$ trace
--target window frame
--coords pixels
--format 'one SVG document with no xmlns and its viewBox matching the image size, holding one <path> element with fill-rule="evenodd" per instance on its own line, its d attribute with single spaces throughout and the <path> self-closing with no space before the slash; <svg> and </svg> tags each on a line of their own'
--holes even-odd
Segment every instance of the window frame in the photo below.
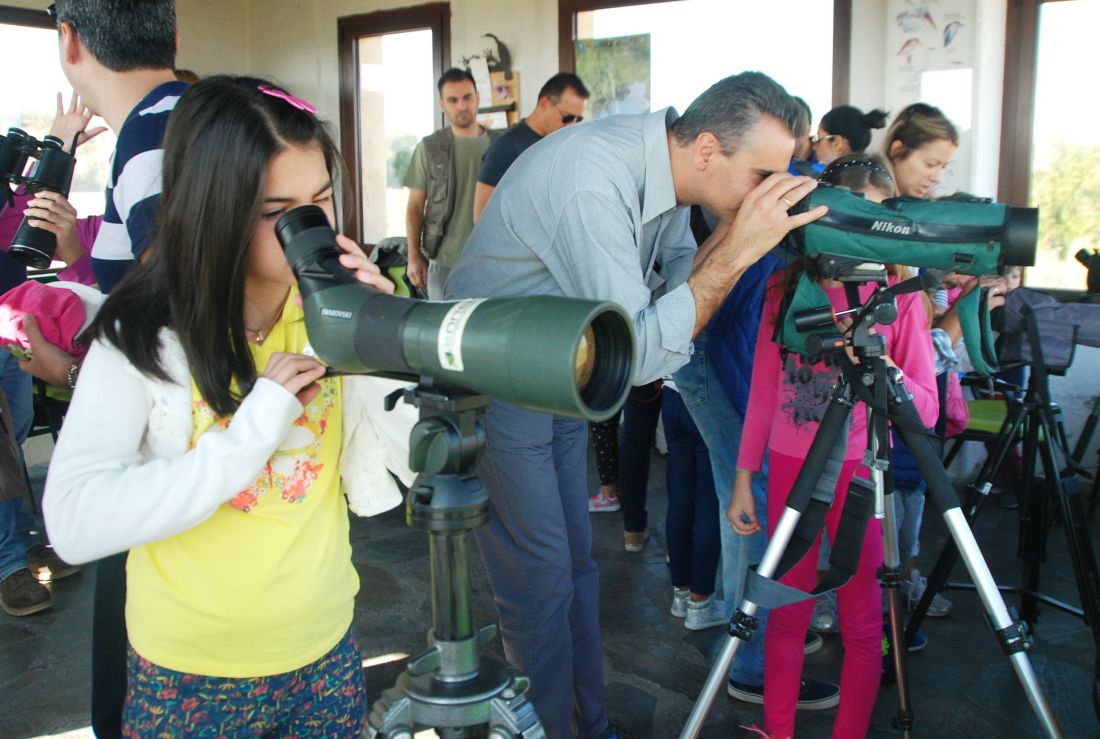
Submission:
<svg viewBox="0 0 1100 739">
<path fill-rule="evenodd" d="M 575 72 L 574 36 L 576 28 L 576 14 L 581 12 L 637 5 L 667 2 L 672 0 L 558 0 L 558 29 L 559 67 L 562 71 Z M 832 106 L 848 102 L 850 71 L 852 16 L 852 0 L 833 0 L 833 59 Z"/>
<path fill-rule="evenodd" d="M 0 5 L 0 24 L 15 25 L 37 28 L 56 30 L 56 25 L 44 9 L 40 10 Z"/>
<path fill-rule="evenodd" d="M 339 17 L 337 21 L 338 34 L 339 84 L 339 123 L 340 149 L 345 166 L 351 169 L 351 176 L 343 179 L 347 192 L 343 199 L 344 203 L 352 203 L 354 207 L 344 209 L 345 218 L 342 231 L 357 241 L 361 239 L 362 202 L 359 195 L 362 164 L 357 123 L 359 118 L 358 75 L 359 60 L 357 43 L 360 38 L 430 28 L 433 40 L 433 64 L 436 79 L 442 75 L 450 57 L 450 3 L 437 2 L 412 7 Z M 445 125 L 444 114 L 440 109 L 437 113 L 437 128 Z"/>
</svg>

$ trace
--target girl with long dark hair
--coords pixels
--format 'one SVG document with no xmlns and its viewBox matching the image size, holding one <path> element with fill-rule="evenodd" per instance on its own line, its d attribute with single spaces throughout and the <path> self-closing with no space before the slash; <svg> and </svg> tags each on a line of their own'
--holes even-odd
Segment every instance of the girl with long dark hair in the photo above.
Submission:
<svg viewBox="0 0 1100 739">
<path fill-rule="evenodd" d="M 351 561 L 346 495 L 358 512 L 380 511 L 401 501 L 386 467 L 409 479 L 402 448 L 404 418 L 382 418 L 381 405 L 366 402 L 382 390 L 369 378 L 325 377 L 326 367 L 311 356 L 294 277 L 275 236 L 274 224 L 289 208 L 317 204 L 335 222 L 333 193 L 338 157 L 331 138 L 309 104 L 266 81 L 246 77 L 211 77 L 187 89 L 175 109 L 166 132 L 159 232 L 148 259 L 116 286 L 88 331 L 94 337 L 54 454 L 43 502 L 54 547 L 72 562 L 85 562 L 128 549 L 126 618 L 129 643 L 125 736 L 271 734 L 358 737 L 365 711 L 360 656 L 349 632 L 359 580 Z M 368 286 L 393 291 L 353 241 L 339 236 L 342 263 Z"/>
</svg>

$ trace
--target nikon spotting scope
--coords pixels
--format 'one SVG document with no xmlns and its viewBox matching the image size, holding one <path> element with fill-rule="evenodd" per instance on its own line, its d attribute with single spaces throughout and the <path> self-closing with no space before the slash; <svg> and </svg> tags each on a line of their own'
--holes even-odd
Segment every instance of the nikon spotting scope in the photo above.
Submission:
<svg viewBox="0 0 1100 739">
<path fill-rule="evenodd" d="M 1029 266 L 1035 263 L 1038 214 L 1036 209 L 1009 206 L 970 196 L 933 200 L 902 197 L 875 203 L 845 188 L 819 183 L 818 187 L 790 210 L 793 215 L 824 204 L 830 209 L 825 216 L 792 233 L 796 247 L 806 257 L 887 263 L 957 272 L 970 275 L 997 275 L 1008 265 Z M 958 301 L 959 318 L 972 362 L 977 370 L 987 374 L 997 370 L 985 290 L 974 289 Z M 829 302 L 818 284 L 803 273 L 790 304 L 795 311 L 827 306 Z M 806 353 L 805 336 L 793 324 L 793 317 L 786 316 L 782 341 L 792 350 Z"/>
<path fill-rule="evenodd" d="M 341 252 L 325 212 L 309 204 L 289 211 L 276 224 L 276 234 L 300 286 L 310 342 L 318 357 L 335 370 L 346 373 L 408 376 L 414 382 L 423 374 L 442 382 L 531 409 L 597 421 L 605 420 L 618 412 L 629 390 L 633 374 L 634 340 L 631 320 L 618 304 L 549 296 L 504 298 L 450 302 L 426 302 L 383 294 L 359 282 L 338 260 Z"/>
</svg>

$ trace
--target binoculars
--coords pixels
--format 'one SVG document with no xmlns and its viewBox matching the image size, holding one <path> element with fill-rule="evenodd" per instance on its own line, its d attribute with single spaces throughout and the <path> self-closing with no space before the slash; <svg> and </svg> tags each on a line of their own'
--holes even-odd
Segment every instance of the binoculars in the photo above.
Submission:
<svg viewBox="0 0 1100 739">
<path fill-rule="evenodd" d="M 0 141 L 0 180 L 9 185 L 5 190 L 7 205 L 14 205 L 10 185 L 22 185 L 27 192 L 52 191 L 68 197 L 76 161 L 72 155 L 64 150 L 64 142 L 51 135 L 39 141 L 20 129 L 12 127 Z M 56 236 L 48 231 L 30 226 L 25 216 L 8 251 L 11 256 L 34 268 L 41 269 L 48 268 L 53 260 L 56 247 Z M 30 171 L 24 174 L 30 160 L 34 161 Z"/>
</svg>

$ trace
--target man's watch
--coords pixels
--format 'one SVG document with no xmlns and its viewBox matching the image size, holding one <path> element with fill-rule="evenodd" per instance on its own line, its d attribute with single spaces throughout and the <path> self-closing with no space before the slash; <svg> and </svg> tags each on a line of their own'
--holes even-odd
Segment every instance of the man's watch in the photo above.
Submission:
<svg viewBox="0 0 1100 739">
<path fill-rule="evenodd" d="M 74 362 L 68 370 L 66 378 L 66 385 L 70 391 L 75 390 L 76 385 L 80 368 L 80 364 Z"/>
</svg>

